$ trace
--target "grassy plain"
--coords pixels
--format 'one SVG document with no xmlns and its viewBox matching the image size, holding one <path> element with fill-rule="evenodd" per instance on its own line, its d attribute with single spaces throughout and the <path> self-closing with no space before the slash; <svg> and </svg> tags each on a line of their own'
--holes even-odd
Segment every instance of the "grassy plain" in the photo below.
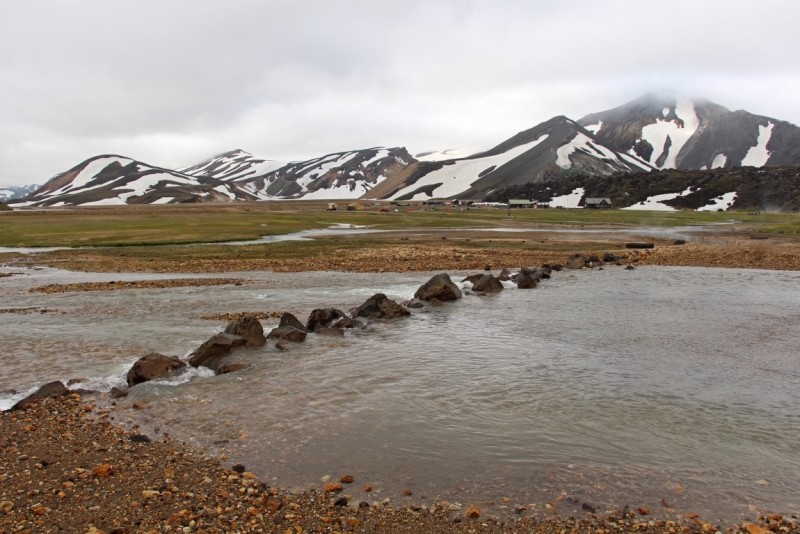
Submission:
<svg viewBox="0 0 800 534">
<path fill-rule="evenodd" d="M 0 213 L 0 247 L 41 247 L 130 246 L 205 243 L 258 239 L 262 235 L 277 235 L 340 224 L 367 225 L 377 229 L 395 230 L 428 228 L 505 227 L 559 227 L 602 226 L 621 227 L 698 225 L 735 223 L 728 227 L 760 232 L 793 234 L 800 231 L 800 215 L 781 213 L 750 214 L 742 212 L 725 213 L 684 211 L 668 212 L 605 210 L 514 210 L 511 217 L 502 209 L 429 210 L 398 208 L 399 212 L 381 213 L 374 207 L 370 210 L 326 212 L 324 202 L 305 202 L 300 201 L 236 204 L 166 205 L 52 209 Z"/>
</svg>

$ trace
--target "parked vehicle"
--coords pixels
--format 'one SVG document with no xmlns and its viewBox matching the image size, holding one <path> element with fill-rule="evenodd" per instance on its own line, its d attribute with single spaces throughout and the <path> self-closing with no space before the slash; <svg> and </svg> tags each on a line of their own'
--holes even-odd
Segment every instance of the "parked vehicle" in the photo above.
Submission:
<svg viewBox="0 0 800 534">
<path fill-rule="evenodd" d="M 356 211 L 357 209 L 356 205 L 352 204 L 349 204 L 347 208 L 347 211 Z"/>
<path fill-rule="evenodd" d="M 338 205 L 335 203 L 328 203 L 327 210 L 328 211 L 337 211 L 338 209 Z"/>
<path fill-rule="evenodd" d="M 379 210 L 382 213 L 387 213 L 391 210 L 387 209 L 389 208 L 383 207 Z"/>
</svg>

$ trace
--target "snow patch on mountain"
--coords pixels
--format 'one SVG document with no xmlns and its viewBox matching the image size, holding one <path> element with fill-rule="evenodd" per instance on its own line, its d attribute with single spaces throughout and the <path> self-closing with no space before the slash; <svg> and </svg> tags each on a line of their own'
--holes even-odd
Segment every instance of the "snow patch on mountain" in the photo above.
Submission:
<svg viewBox="0 0 800 534">
<path fill-rule="evenodd" d="M 767 126 L 763 126 L 759 125 L 759 133 L 756 146 L 750 148 L 740 164 L 743 166 L 750 166 L 761 167 L 766 164 L 771 154 L 767 149 L 767 145 L 771 137 L 774 124 L 769 121 Z"/>
<path fill-rule="evenodd" d="M 602 153 L 601 159 L 610 160 L 624 167 L 628 167 L 624 161 L 620 160 L 616 153 L 604 146 L 595 142 L 583 133 L 578 133 L 570 142 L 558 148 L 556 154 L 557 154 L 556 165 L 564 169 L 571 169 L 572 163 L 569 156 L 578 150 L 597 158 Z M 641 168 L 646 168 L 643 164 L 635 163 Z"/>
<path fill-rule="evenodd" d="M 597 124 L 590 125 L 585 127 L 585 129 L 591 132 L 596 135 L 600 130 L 602 128 L 603 122 L 599 120 Z"/>
<path fill-rule="evenodd" d="M 414 156 L 418 161 L 430 161 L 428 162 L 441 161 L 455 159 L 460 159 L 468 157 L 473 154 L 478 153 L 474 150 L 468 149 L 447 149 L 442 151 L 426 152 L 421 153 Z"/>
<path fill-rule="evenodd" d="M 545 134 L 533 141 L 513 148 L 501 154 L 473 159 L 458 160 L 451 165 L 447 165 L 426 175 L 416 182 L 395 193 L 391 198 L 394 199 L 413 192 L 421 187 L 441 184 L 433 190 L 431 195 L 440 198 L 448 198 L 468 190 L 475 181 L 479 179 L 481 173 L 487 169 L 493 167 L 497 169 L 541 143 L 547 138 L 549 134 Z"/>
<path fill-rule="evenodd" d="M 649 197 L 641 202 L 625 208 L 621 208 L 624 210 L 637 210 L 660 211 L 678 211 L 677 209 L 663 203 L 665 201 L 685 196 L 693 192 L 691 187 L 680 193 L 668 193 Z"/>
<path fill-rule="evenodd" d="M 714 158 L 711 165 L 711 169 L 722 168 L 724 167 L 727 161 L 727 155 L 723 154 L 717 154 Z"/>
<path fill-rule="evenodd" d="M 582 208 L 579 204 L 585 193 L 585 188 L 576 188 L 569 194 L 554 197 L 549 203 L 550 207 L 559 208 Z"/>
<path fill-rule="evenodd" d="M 283 167 L 286 163 L 256 158 L 249 153 L 241 150 L 235 150 L 215 157 L 196 165 L 179 168 L 177 172 L 197 177 L 210 177 L 223 180 L 236 181 L 262 175 Z"/>
<path fill-rule="evenodd" d="M 724 194 L 721 196 L 714 199 L 711 203 L 707 205 L 697 209 L 696 211 L 717 211 L 721 210 L 726 211 L 731 207 L 735 200 L 737 196 L 737 192 L 730 192 Z"/>
<path fill-rule="evenodd" d="M 678 154 L 686 143 L 698 129 L 700 123 L 692 101 L 684 98 L 678 98 L 675 109 L 676 117 L 684 122 L 682 127 L 677 121 L 656 119 L 656 123 L 648 125 L 642 128 L 641 138 L 649 143 L 654 149 L 649 161 L 650 165 L 660 169 L 669 168 L 676 168 L 676 162 Z M 663 154 L 668 137 L 671 141 L 663 165 L 659 166 L 655 164 Z M 664 117 L 668 115 L 669 109 L 664 107 Z"/>
</svg>

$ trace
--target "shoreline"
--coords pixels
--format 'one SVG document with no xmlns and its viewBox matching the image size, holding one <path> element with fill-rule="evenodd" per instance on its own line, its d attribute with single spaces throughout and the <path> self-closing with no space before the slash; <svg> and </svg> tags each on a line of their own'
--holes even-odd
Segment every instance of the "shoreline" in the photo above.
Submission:
<svg viewBox="0 0 800 534">
<path fill-rule="evenodd" d="M 217 459 L 168 437 L 150 440 L 113 424 L 116 406 L 99 407 L 94 398 L 73 393 L 63 398 L 49 398 L 17 411 L 0 414 L 0 492 L 0 533 L 51 532 L 59 531 L 116 534 L 160 532 L 212 533 L 223 532 L 423 532 L 534 532 L 542 534 L 636 532 L 674 534 L 678 532 L 745 532 L 752 534 L 775 532 L 800 532 L 796 519 L 772 515 L 759 517 L 760 526 L 744 524 L 727 527 L 712 524 L 691 513 L 677 520 L 664 520 L 646 508 L 618 510 L 608 516 L 599 516 L 588 510 L 579 518 L 559 516 L 557 501 L 549 509 L 548 517 L 531 516 L 522 505 L 506 517 L 491 514 L 493 508 L 485 503 L 465 503 L 460 507 L 443 501 L 426 508 L 414 505 L 394 509 L 391 504 L 358 502 L 346 497 L 349 483 L 335 484 L 327 494 L 324 488 L 293 494 L 269 487 L 239 465 L 226 470 Z"/>
</svg>

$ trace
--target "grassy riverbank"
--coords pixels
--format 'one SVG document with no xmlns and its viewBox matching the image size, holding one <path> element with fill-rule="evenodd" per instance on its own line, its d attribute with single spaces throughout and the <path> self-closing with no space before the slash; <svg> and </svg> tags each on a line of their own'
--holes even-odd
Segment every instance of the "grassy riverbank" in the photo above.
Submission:
<svg viewBox="0 0 800 534">
<path fill-rule="evenodd" d="M 629 227 L 652 226 L 661 227 L 709 224 L 724 224 L 728 227 L 760 232 L 793 234 L 800 231 L 800 214 L 761 214 L 681 211 L 677 212 L 662 212 L 603 210 L 514 210 L 510 218 L 507 211 L 502 209 L 432 210 L 397 208 L 399 212 L 381 213 L 375 207 L 370 210 L 326 212 L 324 202 L 299 201 L 225 204 L 134 206 L 73 208 L 4 212 L 0 215 L 0 247 L 35 247 L 126 246 L 166 244 L 203 243 L 257 239 L 262 235 L 276 235 L 342 224 L 365 225 L 375 228 L 390 230 L 433 228 L 494 227 L 589 227 L 606 226 Z"/>
</svg>

